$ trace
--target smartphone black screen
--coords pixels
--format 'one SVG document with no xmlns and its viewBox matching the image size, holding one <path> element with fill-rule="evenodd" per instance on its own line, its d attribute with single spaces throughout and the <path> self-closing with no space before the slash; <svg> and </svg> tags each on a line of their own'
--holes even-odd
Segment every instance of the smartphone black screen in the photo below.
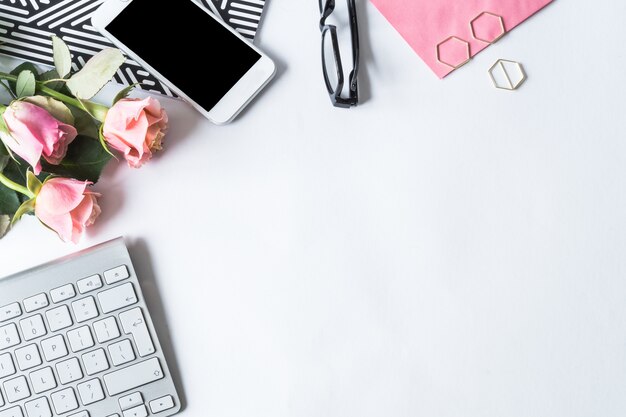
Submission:
<svg viewBox="0 0 626 417">
<path fill-rule="evenodd" d="M 211 109 L 262 56 L 259 54 L 225 28 L 211 16 L 204 12 L 190 0 L 182 0 L 162 3 L 151 0 L 133 0 L 106 28 L 111 34 L 207 111 Z"/>
</svg>

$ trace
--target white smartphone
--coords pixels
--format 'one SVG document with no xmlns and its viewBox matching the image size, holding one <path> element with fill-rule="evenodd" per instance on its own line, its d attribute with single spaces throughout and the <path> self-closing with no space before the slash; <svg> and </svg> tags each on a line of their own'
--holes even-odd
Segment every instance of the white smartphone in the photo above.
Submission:
<svg viewBox="0 0 626 417">
<path fill-rule="evenodd" d="M 275 72 L 275 65 L 271 59 L 214 15 L 191 0 L 182 0 L 165 2 L 150 0 L 108 0 L 93 14 L 92 21 L 95 28 L 177 94 L 186 100 L 213 123 L 222 124 L 230 122 L 272 78 Z"/>
</svg>

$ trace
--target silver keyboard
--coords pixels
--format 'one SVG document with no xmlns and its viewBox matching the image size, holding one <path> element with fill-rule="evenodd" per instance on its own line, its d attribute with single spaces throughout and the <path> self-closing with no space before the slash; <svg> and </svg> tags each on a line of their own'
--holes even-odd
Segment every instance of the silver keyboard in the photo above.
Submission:
<svg viewBox="0 0 626 417">
<path fill-rule="evenodd" d="M 118 238 L 70 256 L 0 280 L 0 417 L 123 417 L 170 416 L 180 411 L 180 402 L 127 250 L 122 239 Z"/>
</svg>

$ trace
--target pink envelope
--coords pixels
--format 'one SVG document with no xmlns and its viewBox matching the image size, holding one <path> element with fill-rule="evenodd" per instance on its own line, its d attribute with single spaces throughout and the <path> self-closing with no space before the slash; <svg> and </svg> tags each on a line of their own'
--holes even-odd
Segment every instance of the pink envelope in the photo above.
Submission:
<svg viewBox="0 0 626 417">
<path fill-rule="evenodd" d="M 489 45 L 505 32 L 508 32 L 551 2 L 553 0 L 370 0 L 433 71 L 441 78 L 446 76 Z"/>
</svg>

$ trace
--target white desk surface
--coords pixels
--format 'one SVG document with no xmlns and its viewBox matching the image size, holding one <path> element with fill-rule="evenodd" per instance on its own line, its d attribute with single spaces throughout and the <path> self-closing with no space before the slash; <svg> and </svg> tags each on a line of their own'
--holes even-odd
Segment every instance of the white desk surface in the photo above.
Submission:
<svg viewBox="0 0 626 417">
<path fill-rule="evenodd" d="M 369 2 L 360 1 L 363 55 L 361 84 L 371 97 L 360 107 L 350 110 L 332 109 L 321 79 L 316 2 L 270 1 L 258 44 L 279 62 L 279 76 L 238 120 L 227 127 L 213 126 L 183 102 L 166 101 L 172 124 L 165 151 L 139 172 L 111 164 L 97 188 L 102 194 L 103 216 L 78 247 L 64 244 L 30 217 L 0 242 L 2 276 L 120 235 L 126 236 L 153 310 L 186 398 L 185 416 L 358 417 L 436 417 L 623 416 L 626 412 L 626 127 L 624 99 L 626 95 L 626 2 L 558 0 L 444 81 L 438 80 Z M 493 89 L 486 71 L 498 57 L 522 61 L 530 78 L 515 94 Z"/>
</svg>

